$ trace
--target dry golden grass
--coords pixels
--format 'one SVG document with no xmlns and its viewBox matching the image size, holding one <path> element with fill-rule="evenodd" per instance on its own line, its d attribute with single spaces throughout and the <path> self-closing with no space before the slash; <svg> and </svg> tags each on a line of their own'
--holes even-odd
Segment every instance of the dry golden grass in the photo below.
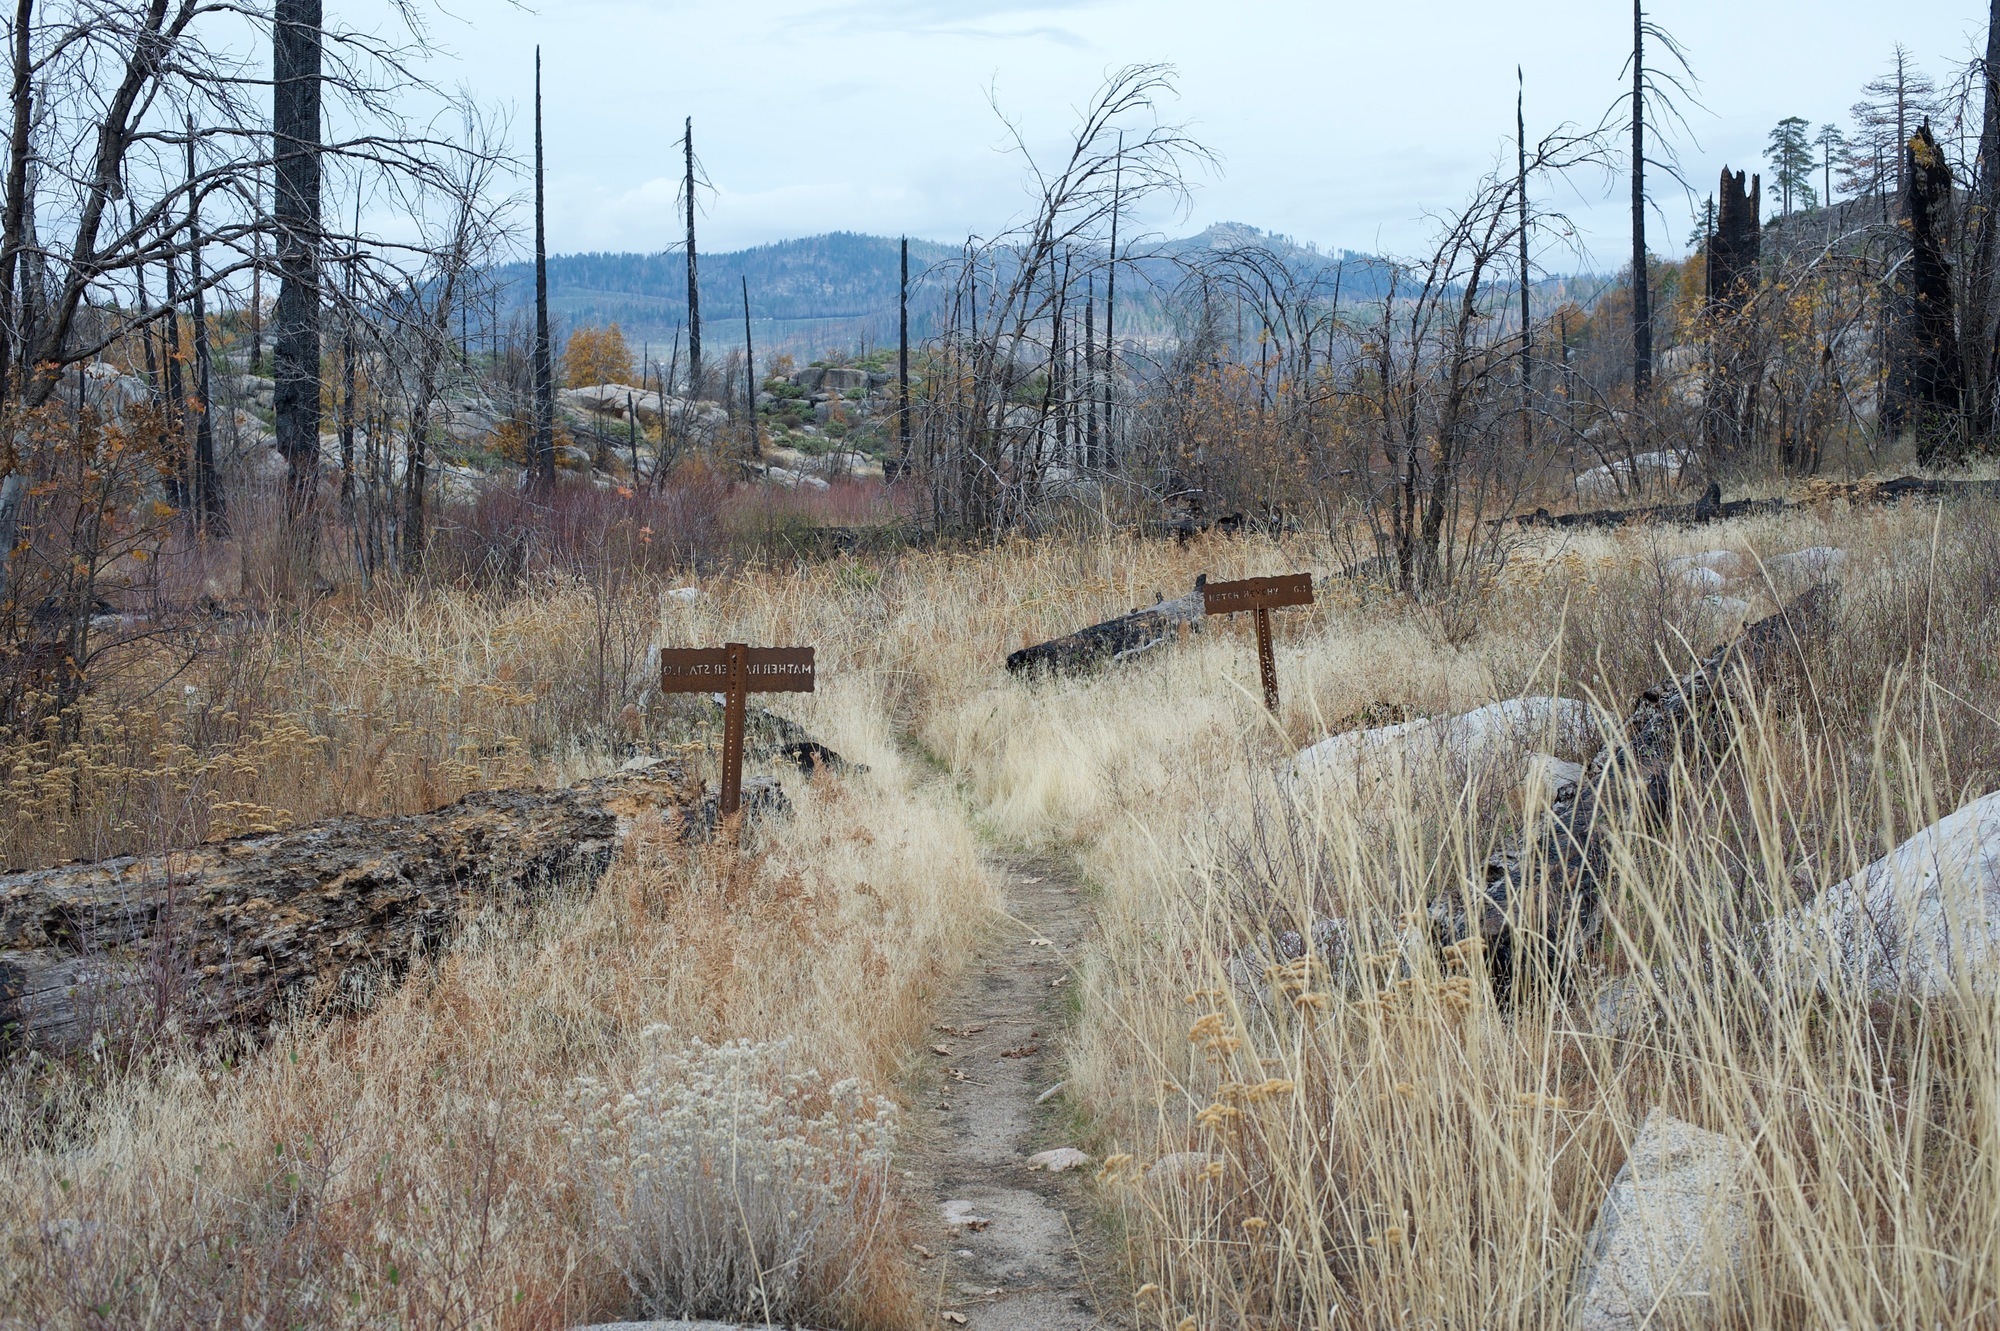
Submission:
<svg viewBox="0 0 2000 1331">
<path fill-rule="evenodd" d="M 1718 1325 L 1990 1325 L 2000 1296 L 1999 1087 L 1991 1073 L 2000 1040 L 1990 989 L 1927 1005 L 1846 992 L 1800 993 L 1769 982 L 1753 925 L 1859 868 L 1896 841 L 2000 781 L 2000 631 L 1983 611 L 2000 577 L 2000 532 L 1985 514 L 1914 510 L 1802 515 L 1689 533 L 1634 532 L 1528 547 L 1476 607 L 1476 629 L 1445 634 L 1441 616 L 1352 598 L 1287 616 L 1279 653 L 1287 706 L 1275 725 L 1259 714 L 1248 644 L 1226 634 L 1101 679 L 1028 690 L 999 686 L 930 724 L 1009 835 L 1073 845 L 1104 893 L 1072 1054 L 1072 1086 L 1109 1157 L 1104 1200 L 1132 1240 L 1135 1320 L 1142 1326 L 1563 1326 L 1581 1242 L 1639 1121 L 1654 1104 L 1743 1142 L 1756 1224 L 1738 1288 L 1711 1310 Z M 1292 804 L 1269 775 L 1294 742 L 1393 703 L 1425 716 L 1529 692 L 1595 698 L 1621 714 L 1634 693 L 1719 639 L 1665 559 L 1715 545 L 1768 555 L 1824 542 L 1850 550 L 1837 628 L 1806 650 L 1807 680 L 1767 698 L 1719 769 L 1679 772 L 1670 827 L 1617 827 L 1607 939 L 1573 992 L 1502 1011 L 1463 958 L 1438 959 L 1420 922 L 1432 896 L 1478 879 L 1485 854 L 1529 813 L 1516 773 L 1411 772 L 1362 803 L 1328 789 Z M 1279 931 L 1344 920 L 1353 948 L 1271 971 Z M 1203 551 L 1214 573 L 1312 564 L 1312 554 L 1230 545 Z M 1608 1031 L 1593 1002 L 1620 979 L 1632 986 L 1630 1030 Z M 1147 1163 L 1189 1151 L 1198 1165 L 1146 1179 Z M 1775 578 L 1756 599 L 1766 607 L 1791 588 Z"/>
<path fill-rule="evenodd" d="M 102 719 L 97 750 L 20 762 L 8 792 L 45 800 L 45 825 L 8 832 L 14 862 L 149 843 L 246 819 L 303 820 L 335 808 L 417 808 L 483 784 L 597 771 L 650 732 L 638 705 L 645 646 L 740 639 L 818 645 L 823 692 L 778 704 L 871 773 L 795 791 L 801 811 L 740 864 L 642 837 L 597 893 L 529 923 L 496 919 L 361 1019 L 298 1028 L 230 1067 L 182 1054 L 17 1086 L 0 1180 L 10 1309 L 51 1325 L 458 1323 L 540 1326 L 634 1309 L 609 1232 L 582 1192 L 560 1107 L 581 1075 L 617 1085 L 644 1074 L 649 1027 L 689 1039 L 778 1041 L 822 1074 L 889 1091 L 935 992 L 995 901 L 974 833 L 1070 849 L 1100 889 L 1069 1084 L 1110 1167 L 1101 1198 L 1130 1240 L 1135 1316 L 1143 1326 L 1558 1326 L 1581 1238 L 1636 1123 L 1654 1103 L 1746 1142 L 1758 1220 L 1740 1296 L 1715 1313 L 1723 1325 L 1990 1324 L 2000 1281 L 1995 1015 L 1983 997 L 1919 1006 L 1792 996 L 1762 986 L 1745 925 L 1840 877 L 1966 797 L 2000 785 L 2000 627 L 1984 611 L 2000 591 L 2000 525 L 1976 511 L 1795 514 L 1718 528 L 1528 540 L 1480 594 L 1430 609 L 1349 584 L 1279 618 L 1283 715 L 1263 715 L 1247 625 L 1225 625 L 1097 678 L 1022 683 L 999 668 L 1006 651 L 1216 578 L 1337 565 L 1318 541 L 1229 539 L 1174 546 L 1087 535 L 737 576 L 692 604 L 562 584 L 505 602 L 437 595 L 254 635 L 192 682 L 221 721 L 202 731 L 179 700 Z M 1477 978 L 1412 941 L 1405 922 L 1528 814 L 1519 788 L 1414 775 L 1374 799 L 1283 802 L 1268 773 L 1295 745 L 1374 716 L 1447 713 L 1530 691 L 1600 699 L 1615 709 L 1721 632 L 1664 561 L 1712 545 L 1769 555 L 1823 542 L 1849 549 L 1839 622 L 1799 690 L 1773 697 L 1720 770 L 1683 776 L 1672 829 L 1618 828 L 1611 927 L 1576 995 L 1499 1011 Z M 1230 962 L 1278 928 L 1346 919 L 1355 959 L 1276 975 Z M 824 1310 L 845 1324 L 905 1325 L 914 1307 L 886 1241 Z M 1590 1003 L 1617 976 L 1633 977 L 1651 1024 L 1607 1038 Z M 1212 1155 L 1212 1168 L 1140 1182 L 1139 1166 L 1190 1149 Z"/>
<path fill-rule="evenodd" d="M 828 686 L 797 709 L 814 731 L 872 769 L 854 777 L 792 785 L 798 814 L 760 834 L 747 858 L 715 847 L 689 851 L 658 828 L 640 833 L 596 893 L 561 903 L 534 919 L 484 918 L 445 956 L 359 1018 L 325 1026 L 302 1021 L 234 1062 L 162 1049 L 115 1068 L 97 1060 L 63 1071 L 18 1069 L 6 1097 L 2 1308 L 36 1326 L 451 1324 L 549 1327 L 641 1309 L 647 1292 L 626 1287 L 616 1233 L 589 1195 L 590 1164 L 571 1150 L 579 1078 L 619 1087 L 647 1074 L 662 1025 L 674 1041 L 783 1043 L 785 1060 L 821 1085 L 847 1078 L 884 1091 L 922 1028 L 928 1001 L 987 916 L 994 890 L 956 795 L 903 760 L 856 634 L 829 617 L 805 628 L 774 590 L 752 580 L 690 611 L 648 595 L 639 613 L 671 643 L 709 635 L 804 635 L 818 642 Z M 338 774 L 361 759 L 394 778 L 367 783 L 379 807 L 413 806 L 516 769 L 453 772 L 443 789 L 426 789 L 420 775 L 433 756 L 493 732 L 507 761 L 544 775 L 600 769 L 616 756 L 557 741 L 578 687 L 570 644 L 593 623 L 588 596 L 562 591 L 504 606 L 441 599 L 365 625 L 342 619 L 263 650 L 288 660 L 294 687 L 267 686 L 256 699 L 294 705 L 258 722 L 342 727 L 294 764 L 243 772 L 248 794 L 289 821 L 338 801 Z M 905 1326 L 912 1315 L 894 1224 L 881 1227 L 841 1283 L 794 1303 L 849 1325 Z M 598 735 L 611 735 L 624 701 L 611 692 Z"/>
</svg>

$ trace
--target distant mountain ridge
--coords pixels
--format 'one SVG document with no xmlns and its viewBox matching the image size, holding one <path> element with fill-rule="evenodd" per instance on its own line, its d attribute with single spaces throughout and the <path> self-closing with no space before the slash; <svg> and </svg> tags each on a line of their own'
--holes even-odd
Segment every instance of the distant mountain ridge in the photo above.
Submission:
<svg viewBox="0 0 2000 1331">
<path fill-rule="evenodd" d="M 900 239 L 853 232 L 833 232 L 699 256 L 704 337 L 710 355 L 725 354 L 743 342 L 743 282 L 748 281 L 753 336 L 760 356 L 783 351 L 801 359 L 895 342 Z M 1243 223 L 1224 222 L 1191 236 L 1120 248 L 1130 257 L 1119 268 L 1117 326 L 1121 338 L 1153 340 L 1175 333 L 1164 295 L 1179 286 L 1193 268 L 1237 252 L 1245 261 L 1274 259 L 1295 284 L 1312 287 L 1321 301 L 1370 302 L 1386 295 L 1397 268 L 1391 259 L 1352 251 L 1328 252 Z M 560 337 L 570 328 L 618 323 L 635 350 L 645 342 L 664 360 L 669 342 L 684 335 L 687 318 L 685 257 L 677 250 L 650 254 L 593 252 L 549 257 L 550 307 Z M 929 337 L 942 323 L 944 296 L 962 246 L 911 238 L 912 339 Z M 533 265 L 523 261 L 499 269 L 501 323 L 524 316 L 533 297 Z"/>
</svg>

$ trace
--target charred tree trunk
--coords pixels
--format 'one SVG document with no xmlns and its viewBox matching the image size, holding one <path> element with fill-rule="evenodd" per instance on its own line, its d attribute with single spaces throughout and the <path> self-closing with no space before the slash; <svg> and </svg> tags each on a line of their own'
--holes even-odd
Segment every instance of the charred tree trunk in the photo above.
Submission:
<svg viewBox="0 0 2000 1331">
<path fill-rule="evenodd" d="M 1897 315 L 1891 339 L 1888 392 L 1884 405 L 1884 425 L 1892 434 L 1908 429 L 1915 434 L 1919 461 L 1932 465 L 1963 460 L 1969 443 L 1963 415 L 1962 369 L 1954 322 L 1952 279 L 1945 253 L 1945 214 L 1951 203 L 1951 173 L 1926 121 L 1905 144 L 1905 168 L 1899 225 L 1909 248 L 1897 294 Z"/>
<path fill-rule="evenodd" d="M 1622 814 L 1650 820 L 1668 816 L 1675 767 L 1701 765 L 1726 746 L 1742 706 L 1828 631 L 1837 588 L 1829 582 L 1812 588 L 1775 614 L 1752 625 L 1688 672 L 1647 690 L 1635 704 L 1619 739 L 1606 743 L 1577 785 L 1559 794 L 1536 827 L 1522 842 L 1495 853 L 1487 862 L 1484 881 L 1433 902 L 1430 913 L 1434 939 L 1444 947 L 1478 940 L 1497 991 L 1506 998 L 1531 976 L 1561 983 L 1599 930 L 1612 820 Z"/>
<path fill-rule="evenodd" d="M 1521 439 L 1524 461 L 1533 456 L 1532 368 L 1532 345 L 1528 205 L 1526 174 L 1524 91 L 1524 75 L 1517 64 L 1517 206 L 1519 290 L 1519 314 L 1521 327 L 1520 378 Z M 1337 312 L 1338 293 L 1336 288 L 1335 304 Z"/>
<path fill-rule="evenodd" d="M 341 345 L 341 391 L 338 422 L 341 453 L 340 497 L 344 516 L 351 521 L 355 496 L 356 386 L 355 302 L 357 254 L 350 253 L 346 276 Z M 360 193 L 357 189 L 353 234 L 357 239 L 352 243 L 358 246 Z"/>
<path fill-rule="evenodd" d="M 911 429 L 911 408 L 909 366 L 909 252 L 907 236 L 900 241 L 898 373 L 898 474 L 907 474 L 910 465 Z"/>
<path fill-rule="evenodd" d="M 319 261 L 321 193 L 321 0 L 276 0 L 273 17 L 273 129 L 275 168 L 274 220 L 280 281 L 274 347 L 276 446 L 287 461 L 290 481 L 289 510 L 296 518 L 312 504 L 317 488 L 320 405 L 320 330 Z"/>
<path fill-rule="evenodd" d="M 756 382 L 754 370 L 754 350 L 752 339 L 750 303 L 747 286 L 747 274 L 741 277 L 744 314 L 746 394 L 745 401 L 746 419 L 749 435 L 750 451 L 753 458 L 761 458 L 762 452 L 758 427 L 756 401 Z"/>
<path fill-rule="evenodd" d="M 1095 327 L 1094 278 L 1087 278 L 1086 302 L 1084 320 L 1084 387 L 1083 394 L 1085 409 L 1084 463 L 1087 469 L 1100 467 L 1100 440 L 1097 407 L 1098 394 L 1097 389 L 1098 378 Z"/>
<path fill-rule="evenodd" d="M 188 127 L 187 170 L 189 185 L 188 217 L 195 417 L 193 497 L 198 529 L 212 535 L 220 535 L 224 526 L 224 501 L 217 467 L 212 416 L 211 372 L 201 259 L 202 249 L 198 196 L 194 183 L 196 175 L 194 127 L 191 120 Z"/>
<path fill-rule="evenodd" d="M 1731 172 L 1725 167 L 1721 172 L 1714 234 L 1709 238 L 1705 262 L 1704 315 L 1710 339 L 1708 372 L 1705 387 L 1705 435 L 1711 463 L 1742 450 L 1749 436 L 1750 386 L 1744 382 L 1744 330 L 1750 298 L 1757 286 L 1761 244 L 1761 177 L 1750 175 L 1747 190 L 1745 171 Z"/>
<path fill-rule="evenodd" d="M 487 904 L 531 905 L 554 887 L 593 884 L 611 862 L 623 826 L 648 810 L 695 807 L 701 792 L 679 764 L 663 763 L 569 789 L 482 792 L 432 813 L 384 818 L 342 817 L 291 831 L 252 835 L 159 856 L 128 857 L 0 876 L 0 1041 L 14 1049 L 71 1049 L 153 1014 L 169 1013 L 198 1032 L 263 1026 L 296 1002 L 324 1011 L 353 1006 L 375 985 L 449 943 L 464 913 Z"/>
<path fill-rule="evenodd" d="M 1650 391 L 1652 376 L 1652 327 L 1645 233 L 1644 142 L 1644 26 L 1642 0 L 1633 0 L 1634 38 L 1632 59 L 1631 124 L 1632 322 L 1633 350 L 1632 378 L 1635 425 L 1642 435 L 1644 427 L 1644 406 Z"/>
<path fill-rule="evenodd" d="M 184 359 L 180 334 L 180 305 L 182 294 L 176 261 L 170 247 L 165 260 L 166 304 L 166 328 L 164 342 L 166 407 L 164 428 L 171 469 L 168 480 L 170 495 L 175 506 L 185 511 L 192 508 L 192 490 L 189 473 L 186 424 L 187 415 L 183 368 Z"/>
<path fill-rule="evenodd" d="M 535 70 L 535 241 L 536 317 L 532 367 L 535 415 L 532 464 L 537 484 L 552 488 L 555 476 L 553 431 L 554 427 L 554 384 L 548 313 L 545 220 L 545 185 L 540 52 L 537 46 Z"/>
<path fill-rule="evenodd" d="M 1103 403 L 1102 449 L 1101 464 L 1107 468 L 1111 465 L 1115 439 L 1113 410 L 1116 371 L 1115 314 L 1115 287 L 1118 264 L 1118 231 L 1122 199 L 1122 134 L 1120 148 L 1114 171 L 1114 186 L 1107 273 L 1107 294 L 1104 318 Z"/>
<path fill-rule="evenodd" d="M 688 116 L 684 129 L 684 189 L 686 208 L 686 270 L 688 299 L 689 401 L 700 400 L 702 358 L 695 216 L 695 167 L 692 143 L 692 120 Z"/>
<path fill-rule="evenodd" d="M 12 116 L 6 184 L 4 230 L 0 230 L 0 406 L 26 376 L 12 376 L 12 362 L 26 340 L 15 336 L 16 277 L 24 237 L 33 118 L 33 66 L 31 36 L 34 0 L 17 0 L 12 36 Z M 0 550 L 12 548 L 11 531 L 0 533 L 10 537 Z"/>
</svg>

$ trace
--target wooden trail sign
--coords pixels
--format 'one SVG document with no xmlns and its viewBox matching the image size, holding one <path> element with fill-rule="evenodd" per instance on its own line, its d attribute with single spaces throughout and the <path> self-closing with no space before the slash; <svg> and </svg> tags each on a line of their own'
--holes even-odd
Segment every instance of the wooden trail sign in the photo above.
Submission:
<svg viewBox="0 0 2000 1331">
<path fill-rule="evenodd" d="M 1255 620 L 1260 668 L 1266 705 L 1274 714 L 1278 711 L 1279 701 L 1269 613 L 1272 608 L 1313 603 L 1311 575 L 1302 573 L 1205 584 L 1203 589 L 1204 611 L 1208 615 L 1253 611 Z"/>
<path fill-rule="evenodd" d="M 748 692 L 814 692 L 815 660 L 813 647 L 751 647 L 741 643 L 729 643 L 720 648 L 662 648 L 660 655 L 662 693 L 723 693 L 725 697 L 725 725 L 719 813 L 726 817 L 739 811 Z"/>
</svg>

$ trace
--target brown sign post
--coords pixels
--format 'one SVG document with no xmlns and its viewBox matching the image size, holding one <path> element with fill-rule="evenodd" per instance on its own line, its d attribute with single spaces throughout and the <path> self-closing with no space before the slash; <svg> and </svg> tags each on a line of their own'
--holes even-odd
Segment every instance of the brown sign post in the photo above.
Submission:
<svg viewBox="0 0 2000 1331">
<path fill-rule="evenodd" d="M 815 683 L 815 659 L 812 647 L 751 647 L 741 643 L 730 643 L 720 648 L 662 648 L 660 655 L 662 693 L 723 693 L 725 697 L 725 723 L 719 813 L 726 817 L 739 811 L 747 698 L 749 692 L 813 692 Z"/>
<path fill-rule="evenodd" d="M 1266 705 L 1271 712 L 1277 713 L 1279 701 L 1269 613 L 1272 608 L 1313 603 L 1311 574 L 1290 574 L 1218 583 L 1207 583 L 1204 587 L 1204 612 L 1209 615 L 1250 611 L 1254 612 L 1261 675 Z"/>
</svg>

